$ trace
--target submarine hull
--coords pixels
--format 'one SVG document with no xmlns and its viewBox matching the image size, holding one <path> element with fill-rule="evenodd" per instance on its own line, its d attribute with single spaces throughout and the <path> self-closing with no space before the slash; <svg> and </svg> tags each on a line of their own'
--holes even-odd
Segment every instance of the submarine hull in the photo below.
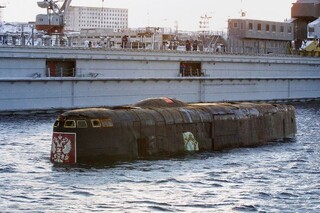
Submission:
<svg viewBox="0 0 320 213">
<path fill-rule="evenodd" d="M 158 99 L 148 99 L 135 105 L 115 108 L 96 108 L 72 110 L 61 114 L 54 125 L 51 152 L 51 159 L 52 163 L 71 164 L 82 164 L 100 162 L 112 162 L 124 160 L 146 159 L 177 155 L 189 152 L 206 151 L 216 151 L 238 147 L 257 146 L 271 141 L 294 137 L 296 132 L 295 108 L 291 105 L 242 103 L 186 104 L 170 98 L 160 98 Z"/>
</svg>

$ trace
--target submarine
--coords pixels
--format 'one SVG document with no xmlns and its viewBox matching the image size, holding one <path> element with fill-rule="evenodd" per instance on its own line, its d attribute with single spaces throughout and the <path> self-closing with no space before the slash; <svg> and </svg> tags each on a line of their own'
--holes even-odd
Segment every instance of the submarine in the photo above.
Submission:
<svg viewBox="0 0 320 213">
<path fill-rule="evenodd" d="M 200 103 L 188 104 L 173 98 L 165 97 L 145 99 L 135 104 L 110 108 L 88 108 L 71 110 L 60 114 L 54 124 L 53 130 L 50 161 L 55 164 L 68 164 L 109 163 L 123 161 L 166 157 L 190 152 L 213 151 L 242 147 L 255 147 L 269 142 L 295 137 L 296 127 L 295 108 L 290 105 L 280 104 L 244 102 L 234 103 Z"/>
</svg>

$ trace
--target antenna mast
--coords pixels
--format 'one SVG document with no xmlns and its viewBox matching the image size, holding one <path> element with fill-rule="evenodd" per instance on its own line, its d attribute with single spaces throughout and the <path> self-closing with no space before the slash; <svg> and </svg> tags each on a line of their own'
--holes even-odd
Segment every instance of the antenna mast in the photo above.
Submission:
<svg viewBox="0 0 320 213">
<path fill-rule="evenodd" d="M 201 21 L 199 22 L 200 26 L 199 24 L 200 31 L 206 32 L 210 31 L 209 30 L 210 19 L 212 18 L 211 16 L 207 16 L 207 14 L 203 15 L 205 16 L 201 16 Z"/>
<path fill-rule="evenodd" d="M 240 12 L 240 16 L 241 18 L 245 17 L 247 12 L 243 10 L 243 0 L 241 0 L 241 10 L 238 12 Z"/>
</svg>

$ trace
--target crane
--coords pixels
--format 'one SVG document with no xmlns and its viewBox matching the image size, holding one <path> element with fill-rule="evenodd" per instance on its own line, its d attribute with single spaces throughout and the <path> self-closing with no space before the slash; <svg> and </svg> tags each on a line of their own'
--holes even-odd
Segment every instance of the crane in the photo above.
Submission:
<svg viewBox="0 0 320 213">
<path fill-rule="evenodd" d="M 37 3 L 40 8 L 48 9 L 47 10 L 47 14 L 38 14 L 36 17 L 36 29 L 45 31 L 48 34 L 62 34 L 64 30 L 65 21 L 65 13 L 70 5 L 72 0 L 62 0 L 63 2 L 62 6 L 60 7 L 59 8 L 58 2 L 62 2 L 61 1 L 55 0 L 44 0 L 42 1 L 38 1 Z"/>
</svg>

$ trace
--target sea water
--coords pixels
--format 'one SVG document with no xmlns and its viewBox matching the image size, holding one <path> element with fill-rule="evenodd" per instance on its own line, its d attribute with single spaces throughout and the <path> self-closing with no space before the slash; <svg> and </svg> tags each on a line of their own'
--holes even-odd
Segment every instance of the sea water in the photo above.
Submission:
<svg viewBox="0 0 320 213">
<path fill-rule="evenodd" d="M 298 131 L 295 140 L 270 143 L 260 147 L 252 148 L 242 148 L 218 152 L 208 152 L 188 155 L 183 157 L 158 160 L 142 160 L 131 162 L 124 162 L 112 165 L 91 166 L 74 168 L 54 167 L 49 160 L 53 124 L 58 115 L 53 114 L 20 115 L 2 116 L 0 123 L 0 212 L 157 212 L 161 211 L 178 212 L 320 212 L 320 102 L 295 103 Z"/>
</svg>

